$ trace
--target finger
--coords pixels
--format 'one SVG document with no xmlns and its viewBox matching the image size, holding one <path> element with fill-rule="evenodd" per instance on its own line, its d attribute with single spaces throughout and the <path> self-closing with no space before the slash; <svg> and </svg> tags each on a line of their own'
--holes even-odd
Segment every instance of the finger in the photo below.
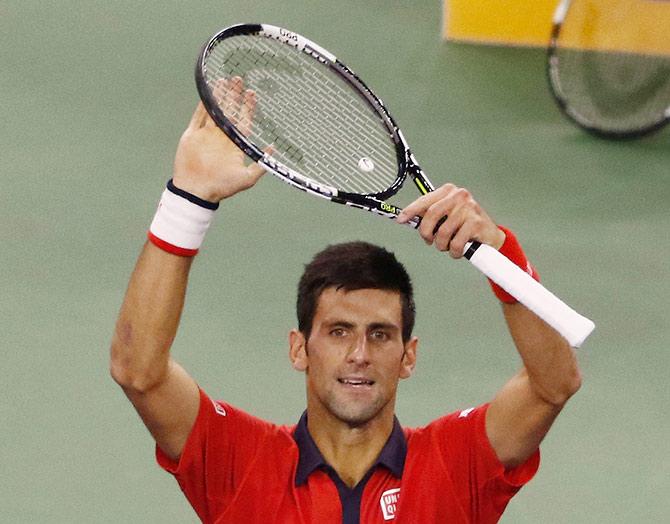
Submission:
<svg viewBox="0 0 670 524">
<path fill-rule="evenodd" d="M 221 78 L 216 80 L 212 91 L 215 100 L 218 105 L 223 111 L 225 116 L 228 117 L 227 112 L 224 106 L 224 101 L 226 97 L 229 90 L 230 81 L 226 78 Z M 217 127 L 213 119 L 208 115 L 208 118 L 205 119 L 203 123 L 203 127 L 213 128 Z"/>
<path fill-rule="evenodd" d="M 196 130 L 202 127 L 208 116 L 207 112 L 201 100 L 197 106 L 190 120 L 188 127 L 189 130 Z"/>
<path fill-rule="evenodd" d="M 464 221 L 463 207 L 457 207 L 451 210 L 447 218 L 436 229 L 434 235 L 433 242 L 437 249 L 441 251 L 448 251 L 455 235 L 463 225 Z"/>
<path fill-rule="evenodd" d="M 448 197 L 436 202 L 427 209 L 424 213 L 418 230 L 423 239 L 429 244 L 433 242 L 437 232 L 453 211 L 454 207 L 454 203 L 452 199 Z"/>
<path fill-rule="evenodd" d="M 467 221 L 461 226 L 453 236 L 450 242 L 449 249 L 449 253 L 452 258 L 460 258 L 464 255 L 465 244 L 473 239 L 478 226 L 476 221 Z"/>
<path fill-rule="evenodd" d="M 242 96 L 242 103 L 239 112 L 239 119 L 237 127 L 243 135 L 248 136 L 251 132 L 253 121 L 256 105 L 256 95 L 254 91 L 250 90 L 245 90 Z"/>
<path fill-rule="evenodd" d="M 251 182 L 251 186 L 255 184 L 261 176 L 267 172 L 266 168 L 257 162 L 254 162 L 247 166 L 246 170 Z M 272 144 L 263 149 L 263 152 L 267 155 L 273 155 L 274 149 Z"/>
<path fill-rule="evenodd" d="M 395 219 L 400 223 L 404 223 L 413 218 L 419 216 L 423 216 L 425 212 L 434 202 L 434 201 L 440 197 L 434 193 L 429 193 L 418 198 L 405 207 L 398 215 Z"/>
<path fill-rule="evenodd" d="M 212 91 L 217 104 L 222 107 L 227 92 L 229 88 L 229 80 L 226 78 L 218 78 L 215 83 Z"/>
<path fill-rule="evenodd" d="M 396 219 L 400 223 L 406 223 L 411 219 L 418 216 L 423 217 L 429 207 L 442 198 L 443 198 L 456 188 L 453 184 L 445 184 L 436 190 L 418 198 L 403 209 Z"/>
<path fill-rule="evenodd" d="M 216 81 L 213 88 L 212 93 L 217 106 L 220 111 L 223 112 L 224 117 L 229 118 L 228 112 L 224 105 L 229 89 L 230 81 L 224 77 Z M 218 126 L 212 117 L 208 114 L 204 122 L 203 126 L 209 128 L 217 128 Z"/>
<path fill-rule="evenodd" d="M 266 172 L 265 168 L 261 164 L 255 163 L 251 163 L 246 169 L 249 180 L 251 185 L 254 185 Z"/>
<path fill-rule="evenodd" d="M 445 223 L 449 224 L 443 231 L 454 231 L 461 224 L 457 223 L 458 217 L 454 216 L 460 207 L 466 204 L 470 196 L 468 191 L 464 189 L 453 187 L 446 196 L 434 203 L 424 214 L 419 230 L 421 235 L 427 243 L 431 243 L 435 240 L 435 236 Z"/>
<path fill-rule="evenodd" d="M 223 101 L 223 111 L 225 116 L 235 125 L 237 126 L 239 109 L 240 107 L 243 84 L 241 77 L 237 76 L 230 79 L 228 83 L 228 88 L 225 93 Z"/>
</svg>

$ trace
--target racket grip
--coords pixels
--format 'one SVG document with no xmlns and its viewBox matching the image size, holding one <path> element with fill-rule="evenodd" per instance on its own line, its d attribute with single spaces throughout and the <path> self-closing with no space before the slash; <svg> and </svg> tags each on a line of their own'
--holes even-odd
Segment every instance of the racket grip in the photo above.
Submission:
<svg viewBox="0 0 670 524">
<path fill-rule="evenodd" d="M 465 245 L 465 252 L 471 251 L 468 257 L 470 262 L 485 275 L 505 290 L 557 331 L 575 348 L 580 347 L 595 327 L 594 323 L 571 308 L 520 268 L 491 246 L 483 244 L 476 247 L 471 242 Z"/>
</svg>

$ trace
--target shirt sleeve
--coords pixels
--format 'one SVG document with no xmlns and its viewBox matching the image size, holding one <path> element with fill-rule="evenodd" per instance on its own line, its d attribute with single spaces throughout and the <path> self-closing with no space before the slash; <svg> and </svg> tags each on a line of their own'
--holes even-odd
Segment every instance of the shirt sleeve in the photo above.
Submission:
<svg viewBox="0 0 670 524">
<path fill-rule="evenodd" d="M 486 433 L 485 422 L 486 414 L 489 404 L 453 413 L 432 422 L 435 443 L 447 472 L 455 486 L 460 490 L 462 499 L 474 522 L 488 522 L 488 516 L 502 514 L 510 499 L 518 492 L 520 488 L 532 479 L 539 468 L 540 456 L 539 449 L 521 465 L 507 470 L 495 454 Z"/>
<path fill-rule="evenodd" d="M 185 495 L 202 521 L 211 522 L 228 504 L 234 495 L 237 487 L 255 458 L 259 446 L 274 426 L 225 403 L 211 400 L 204 391 L 200 390 L 200 402 L 198 415 L 178 462 L 171 459 L 156 445 L 156 458 L 159 465 L 168 472 L 174 475 Z"/>
</svg>

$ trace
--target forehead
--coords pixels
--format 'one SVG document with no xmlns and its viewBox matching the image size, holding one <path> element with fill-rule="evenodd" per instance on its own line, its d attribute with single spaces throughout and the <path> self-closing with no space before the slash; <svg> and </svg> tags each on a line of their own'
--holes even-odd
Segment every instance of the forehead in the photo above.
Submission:
<svg viewBox="0 0 670 524">
<path fill-rule="evenodd" d="M 390 290 L 370 289 L 347 290 L 328 287 L 319 296 L 313 322 L 315 326 L 320 323 L 344 320 L 357 323 L 391 323 L 398 326 L 402 326 L 402 313 L 401 296 L 399 292 Z"/>
</svg>

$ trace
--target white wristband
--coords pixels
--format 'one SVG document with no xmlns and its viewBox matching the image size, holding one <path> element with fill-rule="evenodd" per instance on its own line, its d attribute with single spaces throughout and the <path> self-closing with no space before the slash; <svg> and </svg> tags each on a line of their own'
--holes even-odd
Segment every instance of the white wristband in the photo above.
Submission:
<svg viewBox="0 0 670 524">
<path fill-rule="evenodd" d="M 167 187 L 163 193 L 148 234 L 150 241 L 165 251 L 182 256 L 193 256 L 197 254 L 215 214 L 218 204 L 208 202 L 175 187 L 170 179 Z"/>
</svg>

